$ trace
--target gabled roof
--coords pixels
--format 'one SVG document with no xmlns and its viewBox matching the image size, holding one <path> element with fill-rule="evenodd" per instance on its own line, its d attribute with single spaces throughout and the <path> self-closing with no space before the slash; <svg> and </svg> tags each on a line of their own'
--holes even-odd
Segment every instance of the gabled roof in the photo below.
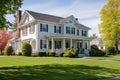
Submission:
<svg viewBox="0 0 120 80">
<path fill-rule="evenodd" d="M 48 21 L 55 22 L 59 23 L 61 19 L 65 19 L 64 18 L 51 15 L 39 13 L 27 10 L 26 10 L 29 14 L 37 20 L 43 20 Z"/>
</svg>

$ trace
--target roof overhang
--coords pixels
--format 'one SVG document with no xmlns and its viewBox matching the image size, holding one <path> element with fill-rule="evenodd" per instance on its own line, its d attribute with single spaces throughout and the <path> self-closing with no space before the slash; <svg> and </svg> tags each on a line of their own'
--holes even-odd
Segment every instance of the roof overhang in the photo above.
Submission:
<svg viewBox="0 0 120 80">
<path fill-rule="evenodd" d="M 91 40 L 91 38 L 89 37 L 85 37 L 72 35 L 63 35 L 58 34 L 54 35 L 48 35 L 44 37 L 51 39 L 52 38 L 61 39 L 65 38 L 66 39 L 72 39 L 85 40 Z"/>
</svg>

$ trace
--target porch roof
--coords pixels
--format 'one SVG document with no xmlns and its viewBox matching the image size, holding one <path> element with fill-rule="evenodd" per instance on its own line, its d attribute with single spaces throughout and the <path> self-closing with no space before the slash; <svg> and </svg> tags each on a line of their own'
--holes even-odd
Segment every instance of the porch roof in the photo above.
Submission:
<svg viewBox="0 0 120 80">
<path fill-rule="evenodd" d="M 59 39 L 57 38 L 63 39 L 61 38 L 69 39 L 73 39 L 86 40 L 91 40 L 91 38 L 89 37 L 78 36 L 72 35 L 61 35 L 55 34 L 57 35 L 48 35 L 44 37 L 49 38 L 56 38 Z"/>
</svg>

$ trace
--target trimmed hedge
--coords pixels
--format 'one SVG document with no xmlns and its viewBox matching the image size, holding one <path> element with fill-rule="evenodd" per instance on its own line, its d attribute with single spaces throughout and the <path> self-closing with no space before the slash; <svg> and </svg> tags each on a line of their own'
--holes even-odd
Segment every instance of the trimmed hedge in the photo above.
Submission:
<svg viewBox="0 0 120 80">
<path fill-rule="evenodd" d="M 18 52 L 18 55 L 21 56 L 22 56 L 22 52 Z"/>
<path fill-rule="evenodd" d="M 105 56 L 107 54 L 103 51 L 98 49 L 99 48 L 95 45 L 91 45 L 90 57 L 91 56 Z"/>
<path fill-rule="evenodd" d="M 64 51 L 66 52 L 62 55 L 65 57 L 73 57 L 77 56 L 77 50 L 73 48 L 68 48 Z"/>
<path fill-rule="evenodd" d="M 55 56 L 55 52 L 49 52 L 49 56 Z"/>
<path fill-rule="evenodd" d="M 37 52 L 38 56 L 46 56 L 46 52 Z"/>
<path fill-rule="evenodd" d="M 13 51 L 13 50 L 12 46 L 6 46 L 4 52 L 5 54 L 9 56 L 12 55 Z"/>
<path fill-rule="evenodd" d="M 32 48 L 30 44 L 26 42 L 23 42 L 22 46 L 22 50 L 21 50 L 23 55 L 26 56 L 31 56 L 32 52 Z"/>
<path fill-rule="evenodd" d="M 55 52 L 37 52 L 38 56 L 55 56 Z"/>
<path fill-rule="evenodd" d="M 107 47 L 106 50 L 107 55 L 112 55 L 116 53 L 116 52 L 114 47 Z"/>
</svg>

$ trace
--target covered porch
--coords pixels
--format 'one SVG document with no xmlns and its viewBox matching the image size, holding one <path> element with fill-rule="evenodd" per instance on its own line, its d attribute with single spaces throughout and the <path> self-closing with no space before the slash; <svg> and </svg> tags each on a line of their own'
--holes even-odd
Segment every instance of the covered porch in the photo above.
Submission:
<svg viewBox="0 0 120 80">
<path fill-rule="evenodd" d="M 43 51 L 49 51 L 54 52 L 59 55 L 59 53 L 63 52 L 67 49 L 65 48 L 74 48 L 78 50 L 80 54 L 81 53 L 89 53 L 90 47 L 90 39 L 87 37 L 73 36 L 75 35 L 71 36 L 66 35 L 68 36 L 58 35 L 52 35 L 50 36 L 46 36 L 45 39 L 46 41 L 42 43 L 46 45 L 46 47 L 43 45 L 44 48 L 40 49 Z"/>
</svg>

